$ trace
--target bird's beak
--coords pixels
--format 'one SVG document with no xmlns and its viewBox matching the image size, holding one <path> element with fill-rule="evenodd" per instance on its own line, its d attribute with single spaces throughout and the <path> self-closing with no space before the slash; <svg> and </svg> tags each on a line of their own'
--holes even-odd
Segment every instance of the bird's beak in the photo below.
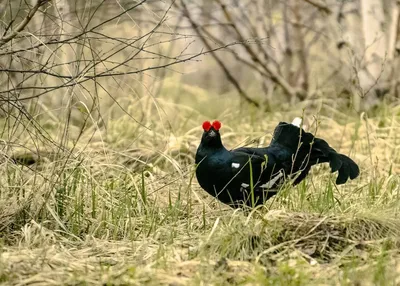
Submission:
<svg viewBox="0 0 400 286">
<path fill-rule="evenodd" d="M 213 130 L 211 130 L 208 135 L 210 136 L 208 137 L 215 137 L 216 136 L 216 132 Z"/>
</svg>

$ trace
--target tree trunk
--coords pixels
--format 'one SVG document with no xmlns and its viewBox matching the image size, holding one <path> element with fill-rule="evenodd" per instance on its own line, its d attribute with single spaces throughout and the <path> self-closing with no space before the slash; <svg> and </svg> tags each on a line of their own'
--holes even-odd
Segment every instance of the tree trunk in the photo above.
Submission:
<svg viewBox="0 0 400 286">
<path fill-rule="evenodd" d="M 363 33 L 365 51 L 363 61 L 363 67 L 359 72 L 359 83 L 363 93 L 361 96 L 364 97 L 364 104 L 367 108 L 372 105 L 376 99 L 373 92 L 379 88 L 380 81 L 383 71 L 384 66 L 383 66 L 386 56 L 386 36 L 383 31 L 384 19 L 383 4 L 381 0 L 361 0 L 361 9 Z"/>
<path fill-rule="evenodd" d="M 400 74 L 400 0 L 398 0 L 392 5 L 391 24 L 389 29 L 388 58 L 391 64 L 391 70 L 390 85 L 391 95 L 395 97 L 399 97 L 399 86 L 400 78 L 399 80 Z"/>
</svg>

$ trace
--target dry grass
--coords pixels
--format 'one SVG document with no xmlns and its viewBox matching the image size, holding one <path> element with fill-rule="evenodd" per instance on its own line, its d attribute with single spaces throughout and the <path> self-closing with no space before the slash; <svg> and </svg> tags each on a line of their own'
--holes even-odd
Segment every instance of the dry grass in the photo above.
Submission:
<svg viewBox="0 0 400 286">
<path fill-rule="evenodd" d="M 115 116 L 108 121 L 106 130 L 89 127 L 77 141 L 73 125 L 63 153 L 45 140 L 40 143 L 17 135 L 18 125 L 12 133 L 14 145 L 3 149 L 8 156 L 24 153 L 41 160 L 29 167 L 14 164 L 6 159 L 1 165 L 0 214 L 1 246 L 0 257 L 0 281 L 6 285 L 87 285 L 123 284 L 142 285 L 220 285 L 229 284 L 252 285 L 384 285 L 400 283 L 398 240 L 400 233 L 399 206 L 399 138 L 400 124 L 397 107 L 389 107 L 368 118 L 341 111 L 328 101 L 322 101 L 306 110 L 307 128 L 314 132 L 313 115 L 318 114 L 318 135 L 326 140 L 335 148 L 355 159 L 362 171 L 359 178 L 340 187 L 334 185 L 334 175 L 330 175 L 326 166 L 315 168 L 307 181 L 295 187 L 285 187 L 278 196 L 250 214 L 232 210 L 210 198 L 199 187 L 194 177 L 193 157 L 201 136 L 201 121 L 217 116 L 223 123 L 223 142 L 232 148 L 249 142 L 254 145 L 268 145 L 274 127 L 281 120 L 290 120 L 302 112 L 298 109 L 266 114 L 230 100 L 228 105 L 194 87 L 191 92 L 201 94 L 198 104 L 176 103 L 166 96 L 156 99 L 149 97 L 125 102 L 125 108 L 134 118 L 143 118 L 143 122 L 149 129 L 139 126 L 127 115 Z M 52 121 L 48 130 L 56 142 L 61 142 L 58 123 Z M 186 86 L 181 86 L 173 94 L 191 90 Z M 170 94 L 172 86 L 167 84 L 163 94 Z"/>
</svg>

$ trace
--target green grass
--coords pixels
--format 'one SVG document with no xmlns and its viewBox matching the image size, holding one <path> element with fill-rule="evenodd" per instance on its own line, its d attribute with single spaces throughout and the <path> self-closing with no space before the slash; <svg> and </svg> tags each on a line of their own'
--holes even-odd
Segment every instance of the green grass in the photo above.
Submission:
<svg viewBox="0 0 400 286">
<path fill-rule="evenodd" d="M 361 167 L 361 177 L 342 186 L 334 185 L 335 175 L 329 174 L 328 166 L 315 167 L 307 180 L 295 187 L 285 186 L 277 196 L 250 213 L 230 209 L 207 195 L 198 185 L 194 175 L 194 155 L 201 136 L 201 122 L 218 115 L 223 125 L 221 130 L 224 144 L 230 148 L 250 142 L 254 145 L 267 145 L 276 124 L 302 114 L 302 110 L 291 109 L 265 113 L 231 100 L 230 105 L 215 106 L 214 99 L 203 96 L 199 109 L 182 103 L 177 104 L 165 97 L 157 99 L 158 112 L 153 109 L 144 112 L 143 122 L 149 129 L 140 126 L 126 114 L 108 120 L 107 129 L 101 129 L 92 137 L 94 128 L 88 127 L 78 141 L 74 128 L 64 142 L 55 122 L 47 135 L 74 152 L 58 151 L 48 140 L 36 141 L 17 136 L 23 123 L 33 130 L 30 124 L 20 121 L 10 129 L 5 128 L 2 137 L 29 147 L 31 152 L 14 144 L 7 151 L 7 155 L 27 153 L 40 160 L 30 167 L 16 165 L 7 160 L 1 163 L 0 214 L 0 284 L 76 285 L 339 285 L 397 285 L 400 281 L 398 241 L 400 231 L 399 206 L 399 141 L 400 121 L 396 115 L 396 108 L 384 108 L 385 116 L 379 113 L 368 119 L 335 110 L 321 100 L 320 110 L 306 110 L 305 114 L 308 130 L 315 131 L 311 116 L 319 114 L 318 136 L 324 138 L 336 149 L 351 156 Z M 139 119 L 138 102 L 127 102 L 126 110 Z M 40 154 L 31 154 L 38 149 Z"/>
</svg>

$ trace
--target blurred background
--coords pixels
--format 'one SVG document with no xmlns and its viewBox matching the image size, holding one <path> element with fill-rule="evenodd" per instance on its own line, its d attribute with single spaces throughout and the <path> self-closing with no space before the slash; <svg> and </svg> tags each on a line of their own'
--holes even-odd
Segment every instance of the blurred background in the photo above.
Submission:
<svg viewBox="0 0 400 286">
<path fill-rule="evenodd" d="M 296 106 L 312 108 L 322 104 L 340 108 L 345 107 L 355 112 L 370 111 L 383 103 L 396 104 L 399 91 L 399 54 L 400 50 L 399 27 L 399 2 L 395 0 L 274 0 L 240 1 L 236 0 L 170 1 L 153 0 L 141 1 L 126 0 L 114 1 L 48 1 L 44 0 L 16 1 L 1 0 L 0 4 L 1 20 L 0 31 L 1 107 L 3 115 L 10 113 L 12 109 L 25 110 L 25 115 L 52 116 L 60 120 L 61 116 L 67 117 L 71 124 L 80 128 L 83 122 L 101 127 L 112 117 L 126 112 L 127 104 L 140 102 L 144 97 L 151 97 L 154 102 L 143 103 L 141 112 L 154 108 L 157 99 L 188 105 L 201 112 L 214 112 L 213 117 L 222 111 L 210 102 L 217 101 L 222 110 L 238 101 L 266 111 L 275 111 Z M 139 110 L 130 112 L 134 120 L 144 123 Z"/>
</svg>

